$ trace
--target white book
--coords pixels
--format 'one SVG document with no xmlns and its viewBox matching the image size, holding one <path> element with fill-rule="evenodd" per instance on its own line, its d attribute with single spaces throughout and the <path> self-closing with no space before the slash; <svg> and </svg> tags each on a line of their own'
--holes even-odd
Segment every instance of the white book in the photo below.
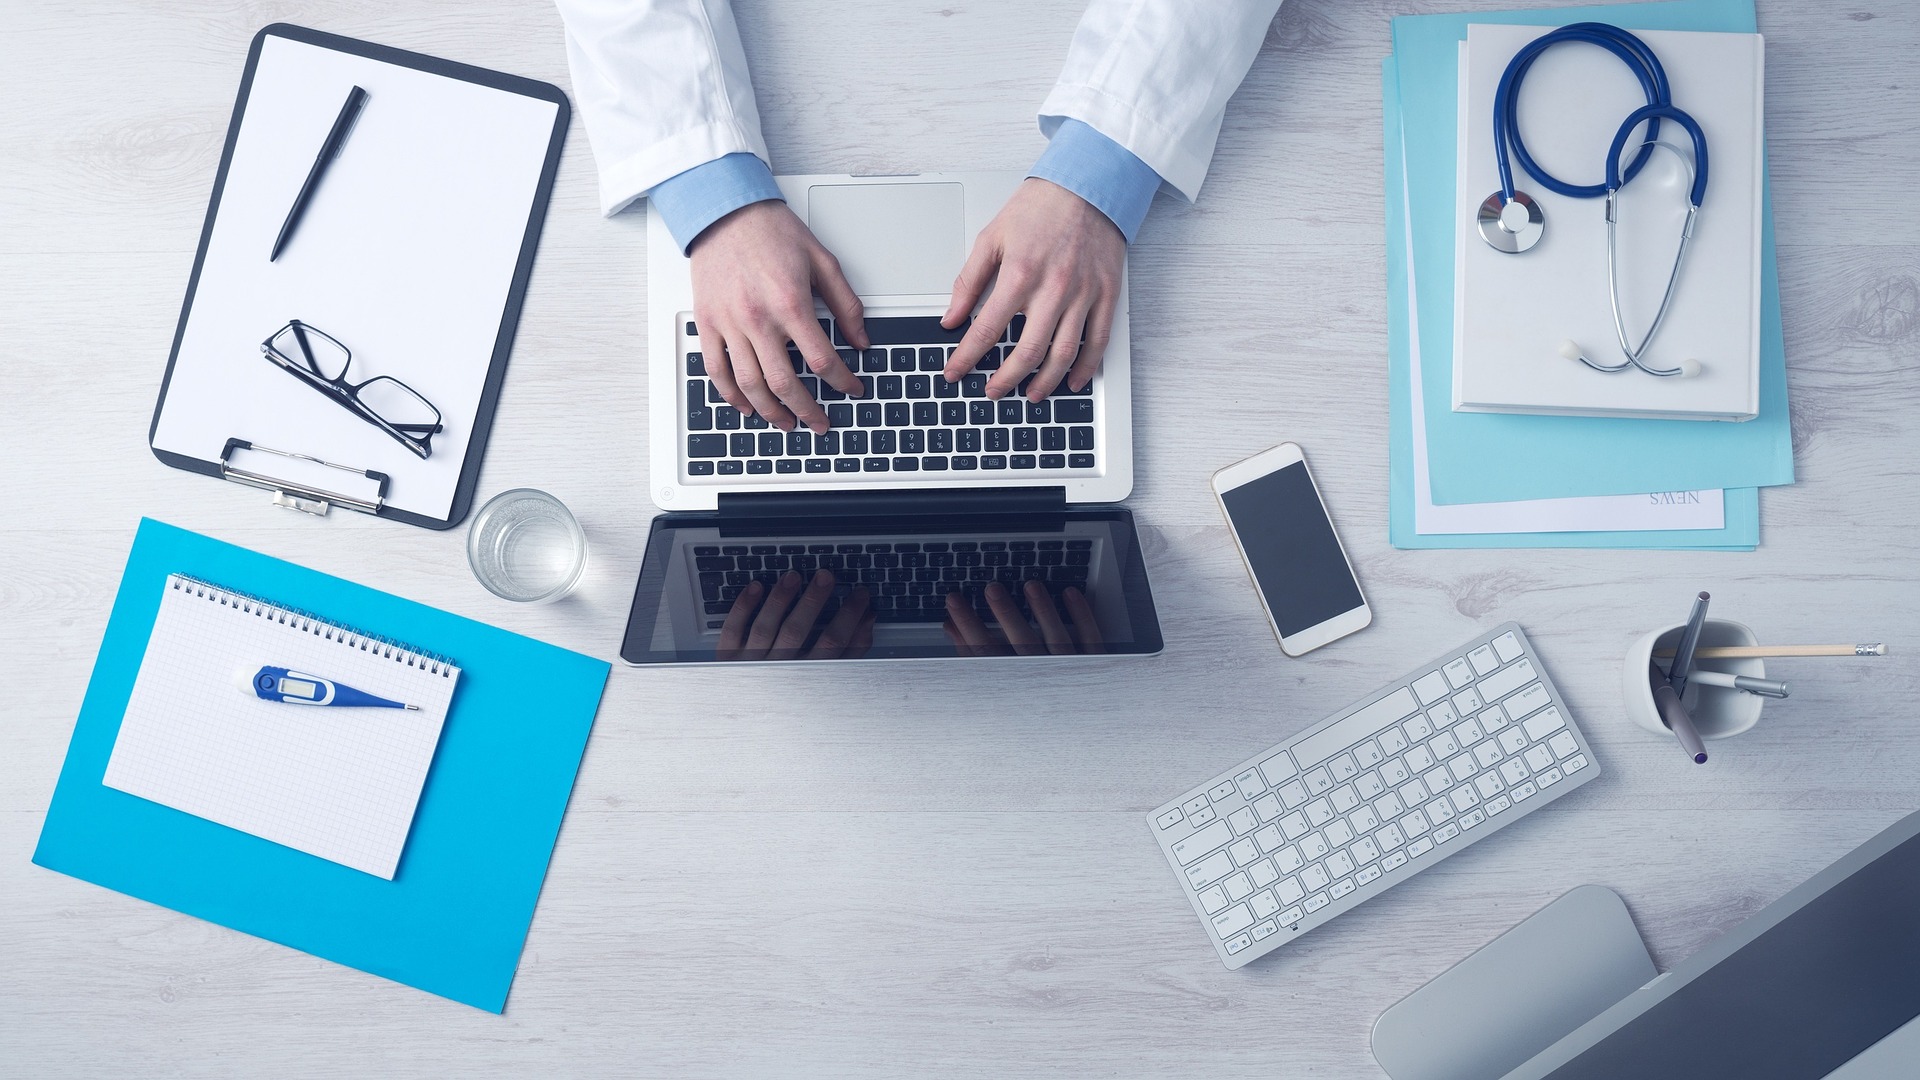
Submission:
<svg viewBox="0 0 1920 1080">
<path fill-rule="evenodd" d="M 1546 232 L 1534 248 L 1514 255 L 1490 248 L 1474 225 L 1476 209 L 1500 186 L 1493 144 L 1492 107 L 1500 78 L 1515 53 L 1551 28 L 1474 24 L 1460 50 L 1456 231 L 1454 409 L 1468 411 L 1738 421 L 1758 415 L 1763 158 L 1763 43 L 1760 35 L 1666 31 L 1636 32 L 1659 57 L 1671 84 L 1673 104 L 1695 117 L 1709 144 L 1708 184 L 1669 314 L 1645 356 L 1651 366 L 1670 367 L 1692 358 L 1702 369 L 1694 378 L 1659 378 L 1634 370 L 1603 374 L 1559 353 L 1569 339 L 1600 364 L 1621 363 L 1608 286 L 1604 198 L 1576 199 L 1546 190 L 1513 161 L 1514 184 L 1539 202 Z M 1534 159 L 1552 175 L 1573 185 L 1603 182 L 1606 154 L 1620 121 L 1647 101 L 1632 71 L 1612 54 L 1594 46 L 1569 42 L 1542 52 L 1528 72 L 1518 98 L 1519 131 Z M 1656 150 L 1641 174 L 1622 189 L 1618 216 L 1621 296 L 1626 329 L 1636 343 L 1662 300 L 1686 210 L 1692 142 L 1675 124 L 1666 123 L 1659 136 L 1685 153 Z"/>
<path fill-rule="evenodd" d="M 394 879 L 459 675 L 459 669 L 438 657 L 180 575 L 166 581 L 157 617 L 104 776 L 105 785 L 388 880 Z M 291 704 L 263 699 L 236 683 L 236 673 L 266 666 L 308 673 L 419 709 L 359 708 Z"/>
</svg>

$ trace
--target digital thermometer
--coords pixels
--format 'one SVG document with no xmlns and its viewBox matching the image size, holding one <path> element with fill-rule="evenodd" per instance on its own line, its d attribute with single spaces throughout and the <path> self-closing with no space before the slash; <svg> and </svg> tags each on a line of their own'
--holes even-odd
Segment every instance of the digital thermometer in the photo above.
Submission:
<svg viewBox="0 0 1920 1080">
<path fill-rule="evenodd" d="M 241 685 L 263 700 L 292 704 L 341 707 L 368 707 L 416 710 L 420 707 L 379 697 L 334 681 L 280 667 L 264 666 L 250 674 L 243 669 L 236 674 Z"/>
</svg>

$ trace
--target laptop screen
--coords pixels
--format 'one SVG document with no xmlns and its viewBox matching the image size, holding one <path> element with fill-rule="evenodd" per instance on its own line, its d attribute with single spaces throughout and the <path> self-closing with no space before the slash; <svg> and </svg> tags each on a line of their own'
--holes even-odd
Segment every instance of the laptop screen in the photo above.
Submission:
<svg viewBox="0 0 1920 1080">
<path fill-rule="evenodd" d="M 1157 653 L 1163 644 L 1131 514 L 1119 509 L 1071 509 L 1060 513 L 1002 518 L 849 517 L 831 520 L 763 520 L 707 514 L 664 514 L 653 523 L 621 653 L 632 664 L 808 660 L 957 658 Z"/>
</svg>

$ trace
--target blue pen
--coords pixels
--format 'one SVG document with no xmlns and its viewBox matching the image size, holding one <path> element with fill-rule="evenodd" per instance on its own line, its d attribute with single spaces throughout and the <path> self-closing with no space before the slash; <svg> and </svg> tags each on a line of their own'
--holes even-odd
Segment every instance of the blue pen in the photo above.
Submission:
<svg viewBox="0 0 1920 1080">
<path fill-rule="evenodd" d="M 243 669 L 237 673 L 238 682 L 261 699 L 283 703 L 320 706 L 393 708 L 418 711 L 420 707 L 379 697 L 331 680 L 281 667 L 263 666 L 250 675 Z"/>
</svg>

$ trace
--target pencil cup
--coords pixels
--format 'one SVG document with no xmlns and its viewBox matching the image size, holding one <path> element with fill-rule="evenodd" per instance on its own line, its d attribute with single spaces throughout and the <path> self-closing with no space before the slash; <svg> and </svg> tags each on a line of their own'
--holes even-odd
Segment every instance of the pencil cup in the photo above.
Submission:
<svg viewBox="0 0 1920 1080">
<path fill-rule="evenodd" d="M 547 603 L 567 595 L 581 579 L 587 563 L 586 536 L 571 513 L 556 497 L 536 489 L 520 488 L 505 491 L 489 500 L 476 515 L 468 536 L 469 563 L 478 581 L 490 591 L 507 600 L 528 603 Z"/>
<path fill-rule="evenodd" d="M 1701 738 L 1722 739 L 1745 732 L 1757 723 L 1765 698 L 1732 689 L 1706 686 L 1690 681 L 1682 699 Z M 1654 651 L 1675 649 L 1686 626 L 1677 624 L 1642 635 L 1628 650 L 1623 673 L 1624 700 L 1628 716 L 1638 726 L 1671 740 L 1672 734 L 1661 720 L 1650 689 L 1648 670 Z M 1702 647 L 1758 645 L 1758 640 L 1746 624 L 1709 618 L 1703 622 L 1698 645 Z M 1765 664 L 1760 658 L 1695 660 L 1696 670 L 1721 671 L 1732 675 L 1765 678 Z"/>
</svg>

